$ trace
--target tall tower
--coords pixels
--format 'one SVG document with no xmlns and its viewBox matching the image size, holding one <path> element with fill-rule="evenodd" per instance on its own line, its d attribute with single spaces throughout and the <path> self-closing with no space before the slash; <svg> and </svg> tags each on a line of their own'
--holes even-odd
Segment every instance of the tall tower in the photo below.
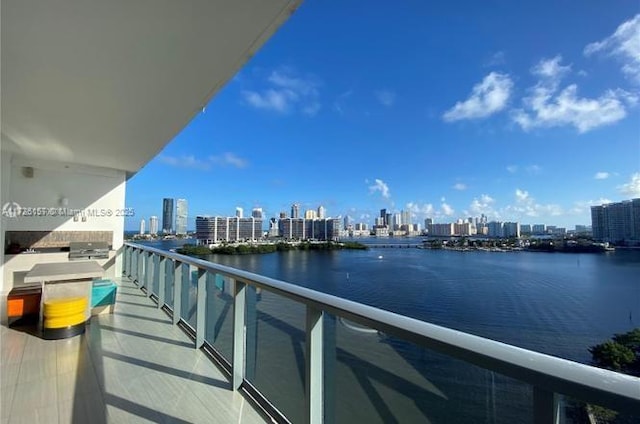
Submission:
<svg viewBox="0 0 640 424">
<path fill-rule="evenodd" d="M 187 231 L 187 227 L 188 207 L 186 199 L 177 199 L 176 204 L 176 234 L 186 235 Z"/>
<path fill-rule="evenodd" d="M 162 232 L 169 234 L 173 233 L 174 227 L 174 199 L 170 198 L 164 198 L 163 201 L 162 229 Z"/>
<path fill-rule="evenodd" d="M 239 218 L 243 218 L 243 208 L 239 207 L 236 207 L 236 217 Z"/>
<path fill-rule="evenodd" d="M 145 220 L 143 219 L 141 219 L 140 223 L 140 227 L 139 234 L 141 235 L 145 234 Z"/>
<path fill-rule="evenodd" d="M 295 203 L 294 203 L 291 208 L 291 218 L 296 219 L 300 217 L 299 212 L 300 208 L 299 204 Z"/>
<path fill-rule="evenodd" d="M 325 219 L 326 217 L 326 209 L 323 207 L 325 206 L 320 205 L 317 210 L 317 217 L 320 219 Z"/>
<path fill-rule="evenodd" d="M 252 213 L 252 217 L 258 219 L 263 219 L 263 212 L 262 208 L 253 208 Z"/>
<path fill-rule="evenodd" d="M 156 216 L 151 216 L 149 219 L 149 233 L 152 235 L 157 235 L 158 231 L 158 217 Z"/>
</svg>

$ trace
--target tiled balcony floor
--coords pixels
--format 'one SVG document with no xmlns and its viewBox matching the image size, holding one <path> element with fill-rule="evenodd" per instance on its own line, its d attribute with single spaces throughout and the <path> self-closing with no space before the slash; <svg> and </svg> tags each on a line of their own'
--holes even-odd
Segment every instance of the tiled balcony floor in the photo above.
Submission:
<svg viewBox="0 0 640 424">
<path fill-rule="evenodd" d="M 104 314 L 93 318 L 84 335 L 63 340 L 49 341 L 1 326 L 1 423 L 125 423 L 129 422 L 180 423 L 264 423 L 264 419 L 243 396 L 232 391 L 227 379 L 178 327 L 172 325 L 169 317 L 155 306 L 141 291 L 128 281 L 119 281 L 118 297 L 114 315 Z"/>
</svg>

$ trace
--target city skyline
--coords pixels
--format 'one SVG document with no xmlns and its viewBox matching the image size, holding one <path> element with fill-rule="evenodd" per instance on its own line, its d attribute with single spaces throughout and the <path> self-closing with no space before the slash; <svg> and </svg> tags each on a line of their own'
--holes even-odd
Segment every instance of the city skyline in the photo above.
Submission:
<svg viewBox="0 0 640 424">
<path fill-rule="evenodd" d="M 296 15 L 156 158 L 128 182 L 126 203 L 136 211 L 136 218 L 127 220 L 126 229 L 136 230 L 140 219 L 158 213 L 154 199 L 165 197 L 189 199 L 189 229 L 196 214 L 225 214 L 231 204 L 247 210 L 260 206 L 268 218 L 290 209 L 292 199 L 302 211 L 324 205 L 334 215 L 349 215 L 357 222 L 371 223 L 381 208 L 410 211 L 418 222 L 431 215 L 437 223 L 482 213 L 500 221 L 537 222 L 566 227 L 589 224 L 591 205 L 640 197 L 639 131 L 640 61 L 630 46 L 640 24 L 637 7 L 630 3 L 586 7 L 548 2 L 522 5 L 504 4 L 486 8 L 476 3 L 408 6 L 380 5 L 364 10 L 348 3 L 337 12 L 321 2 L 306 1 Z M 333 22 L 331 29 L 318 25 L 325 17 Z M 531 42 L 539 36 L 546 42 Z"/>
<path fill-rule="evenodd" d="M 317 209 L 306 209 L 301 214 L 299 202 L 291 204 L 291 216 L 282 211 L 270 217 L 265 216 L 262 208 L 258 207 L 252 208 L 251 215 L 248 219 L 255 218 L 262 220 L 266 223 L 271 219 L 298 219 L 313 220 L 330 219 L 343 220 L 345 230 L 349 225 L 360 226 L 374 230 L 376 226 L 386 226 L 392 229 L 398 229 L 403 225 L 417 225 L 420 230 L 428 228 L 429 224 L 446 225 L 456 225 L 469 223 L 473 226 L 492 224 L 517 224 L 522 227 L 524 233 L 542 234 L 546 232 L 548 228 L 554 230 L 582 232 L 591 228 L 594 208 L 598 208 L 629 203 L 637 204 L 640 199 L 626 199 L 619 202 L 610 202 L 591 206 L 591 214 L 589 223 L 581 224 L 577 223 L 567 226 L 556 225 L 538 220 L 526 221 L 517 221 L 503 220 L 488 216 L 483 213 L 479 215 L 452 217 L 448 220 L 444 219 L 439 221 L 430 216 L 421 219 L 405 210 L 380 209 L 378 214 L 369 222 L 356 220 L 348 214 L 342 215 L 326 216 L 326 208 L 320 204 Z M 233 214 L 200 214 L 193 217 L 194 224 L 198 218 L 244 218 L 244 209 L 236 206 Z M 155 216 L 149 216 L 150 225 L 148 233 L 153 234 L 152 229 L 159 219 Z M 142 235 L 146 222 L 144 217 L 136 221 Z M 188 231 L 195 231 L 196 225 L 188 227 L 184 234 Z M 186 209 L 187 199 L 177 199 L 182 202 Z M 170 199 L 164 198 L 163 207 Z"/>
</svg>

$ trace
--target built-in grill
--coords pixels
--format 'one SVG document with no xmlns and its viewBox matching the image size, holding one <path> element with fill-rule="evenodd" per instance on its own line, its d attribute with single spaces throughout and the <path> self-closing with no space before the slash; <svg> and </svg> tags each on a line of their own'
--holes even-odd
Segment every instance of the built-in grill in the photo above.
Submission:
<svg viewBox="0 0 640 424">
<path fill-rule="evenodd" d="M 69 259 L 72 260 L 109 259 L 109 245 L 105 242 L 69 242 Z"/>
</svg>

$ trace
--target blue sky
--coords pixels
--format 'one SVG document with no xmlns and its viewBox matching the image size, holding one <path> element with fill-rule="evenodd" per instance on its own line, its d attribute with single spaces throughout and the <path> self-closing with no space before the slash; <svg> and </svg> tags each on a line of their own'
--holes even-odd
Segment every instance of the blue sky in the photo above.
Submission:
<svg viewBox="0 0 640 424">
<path fill-rule="evenodd" d="M 196 215 L 234 215 L 236 205 L 246 210 L 262 206 L 268 218 L 289 209 L 292 202 L 300 203 L 303 210 L 323 205 L 331 216 L 351 215 L 357 222 L 371 223 L 381 208 L 412 211 L 416 223 L 429 216 L 442 223 L 483 213 L 491 219 L 566 226 L 590 223 L 589 205 L 640 197 L 640 8 L 637 1 L 560 1 L 516 2 L 509 1 L 389 2 L 330 1 L 308 0 L 172 142 L 128 182 L 126 204 L 137 212 L 126 224 L 127 229 L 138 228 L 139 219 L 161 214 L 162 197 L 185 198 L 189 203 L 189 229 Z"/>
</svg>

